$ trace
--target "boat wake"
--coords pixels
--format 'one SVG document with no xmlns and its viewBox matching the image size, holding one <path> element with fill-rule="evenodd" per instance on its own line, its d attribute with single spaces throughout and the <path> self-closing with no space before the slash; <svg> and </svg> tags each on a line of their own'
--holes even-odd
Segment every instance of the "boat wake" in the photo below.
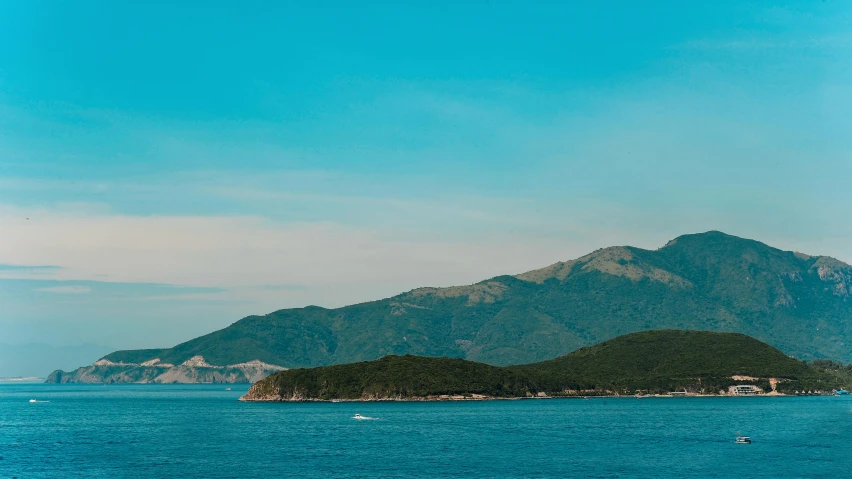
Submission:
<svg viewBox="0 0 852 479">
<path fill-rule="evenodd" d="M 352 418 L 352 419 L 359 420 L 378 420 L 378 418 L 371 417 L 367 416 L 363 416 L 359 414 L 356 413 Z"/>
<path fill-rule="evenodd" d="M 29 402 L 30 403 L 47 403 L 51 401 L 43 400 L 30 399 Z"/>
</svg>

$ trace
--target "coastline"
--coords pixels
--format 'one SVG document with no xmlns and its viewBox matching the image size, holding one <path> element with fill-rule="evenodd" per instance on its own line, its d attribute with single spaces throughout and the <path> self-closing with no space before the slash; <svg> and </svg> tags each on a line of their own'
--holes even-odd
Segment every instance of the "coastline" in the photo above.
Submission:
<svg viewBox="0 0 852 479">
<path fill-rule="evenodd" d="M 442 397 L 404 397 L 341 399 L 295 398 L 286 398 L 269 396 L 257 398 L 247 398 L 246 395 L 239 398 L 239 402 L 270 403 L 276 402 L 283 403 L 301 403 L 310 402 L 333 403 L 372 402 L 460 402 L 493 401 L 542 400 L 563 399 L 567 400 L 610 399 L 653 399 L 684 398 L 720 398 L 801 397 L 834 396 L 836 394 L 818 394 L 802 395 L 776 393 L 772 394 L 740 395 L 702 394 L 673 395 L 667 394 L 644 395 L 640 396 L 628 395 L 550 396 L 492 397 L 487 396 L 475 397 L 460 397 L 456 396 Z"/>
</svg>

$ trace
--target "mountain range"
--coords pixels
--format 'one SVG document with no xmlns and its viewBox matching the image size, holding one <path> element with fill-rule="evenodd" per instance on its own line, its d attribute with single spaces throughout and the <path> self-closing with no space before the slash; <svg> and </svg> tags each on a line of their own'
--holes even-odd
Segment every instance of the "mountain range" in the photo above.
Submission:
<svg viewBox="0 0 852 479">
<path fill-rule="evenodd" d="M 266 315 L 246 317 L 225 328 L 167 349 L 127 350 L 114 352 L 102 358 L 115 363 L 142 364 L 153 360 L 176 365 L 200 355 L 210 364 L 229 365 L 255 360 L 288 368 L 310 367 L 374 360 L 387 355 L 409 355 L 455 357 L 499 366 L 543 361 L 630 332 L 653 329 L 701 330 L 742 333 L 769 344 L 790 355 L 805 359 L 828 358 L 852 362 L 852 267 L 836 259 L 776 249 L 760 242 L 713 231 L 678 237 L 655 251 L 626 246 L 603 248 L 582 257 L 513 276 L 499 276 L 471 285 L 441 288 L 424 287 L 385 299 L 332 309 L 315 306 L 280 310 Z"/>
</svg>

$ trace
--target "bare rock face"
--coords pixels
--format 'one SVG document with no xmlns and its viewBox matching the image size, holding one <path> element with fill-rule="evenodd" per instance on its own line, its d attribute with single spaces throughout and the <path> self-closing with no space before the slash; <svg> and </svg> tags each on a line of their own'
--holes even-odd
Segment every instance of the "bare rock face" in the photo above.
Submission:
<svg viewBox="0 0 852 479">
<path fill-rule="evenodd" d="M 255 402 L 293 401 L 298 401 L 306 399 L 303 394 L 294 393 L 292 398 L 284 398 L 280 395 L 280 391 L 267 381 L 258 381 L 252 386 L 246 394 L 239 399 L 240 401 Z"/>
<path fill-rule="evenodd" d="M 140 366 L 153 366 L 167 368 L 174 367 L 174 365 L 173 364 L 161 362 L 159 358 L 155 358 L 141 363 Z"/>
<path fill-rule="evenodd" d="M 187 367 L 202 368 L 208 368 L 221 367 L 219 366 L 215 366 L 211 365 L 205 361 L 204 356 L 196 355 L 182 363 L 181 366 Z"/>
<path fill-rule="evenodd" d="M 286 370 L 286 368 L 261 362 L 257 360 L 226 366 L 218 366 L 207 363 L 202 356 L 195 356 L 177 366 L 161 362 L 157 357 L 139 364 L 117 363 L 103 359 L 90 366 L 79 368 L 72 372 L 55 371 L 47 378 L 46 383 L 214 383 L 254 383 L 277 371 Z"/>
<path fill-rule="evenodd" d="M 416 289 L 402 295 L 401 299 L 410 299 L 414 301 L 423 297 L 445 298 L 468 297 L 467 306 L 473 306 L 481 303 L 490 304 L 501 299 L 508 287 L 500 282 L 494 281 L 489 281 L 472 285 L 441 288 L 428 287 Z M 417 305 L 410 303 L 403 303 L 409 307 L 418 308 Z M 423 309 L 420 305 L 419 308 Z"/>
<path fill-rule="evenodd" d="M 132 363 L 128 363 L 120 362 L 116 363 L 111 361 L 107 359 L 100 359 L 93 364 L 96 366 L 136 366 L 136 364 Z"/>
<path fill-rule="evenodd" d="M 842 262 L 829 257 L 820 257 L 810 269 L 816 271 L 820 279 L 825 282 L 831 284 L 830 288 L 834 295 L 846 298 L 852 295 L 852 267 Z"/>
<path fill-rule="evenodd" d="M 625 277 L 635 282 L 645 278 L 679 288 L 688 288 L 692 286 L 690 282 L 675 274 L 653 266 L 636 258 L 629 248 L 623 247 L 611 247 L 599 250 L 577 259 L 565 262 L 561 262 L 536 270 L 514 276 L 522 280 L 540 284 L 549 279 L 564 280 L 572 273 L 575 267 L 582 271 L 597 271 L 611 275 Z"/>
</svg>

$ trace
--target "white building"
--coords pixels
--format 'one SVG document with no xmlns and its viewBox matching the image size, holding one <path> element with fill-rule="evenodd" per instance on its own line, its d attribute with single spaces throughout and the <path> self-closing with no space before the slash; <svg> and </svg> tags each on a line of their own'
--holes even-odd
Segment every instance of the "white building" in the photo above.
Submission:
<svg viewBox="0 0 852 479">
<path fill-rule="evenodd" d="M 737 385 L 729 387 L 729 394 L 734 395 L 743 396 L 747 396 L 761 394 L 762 390 L 756 386 L 752 385 Z"/>
</svg>

